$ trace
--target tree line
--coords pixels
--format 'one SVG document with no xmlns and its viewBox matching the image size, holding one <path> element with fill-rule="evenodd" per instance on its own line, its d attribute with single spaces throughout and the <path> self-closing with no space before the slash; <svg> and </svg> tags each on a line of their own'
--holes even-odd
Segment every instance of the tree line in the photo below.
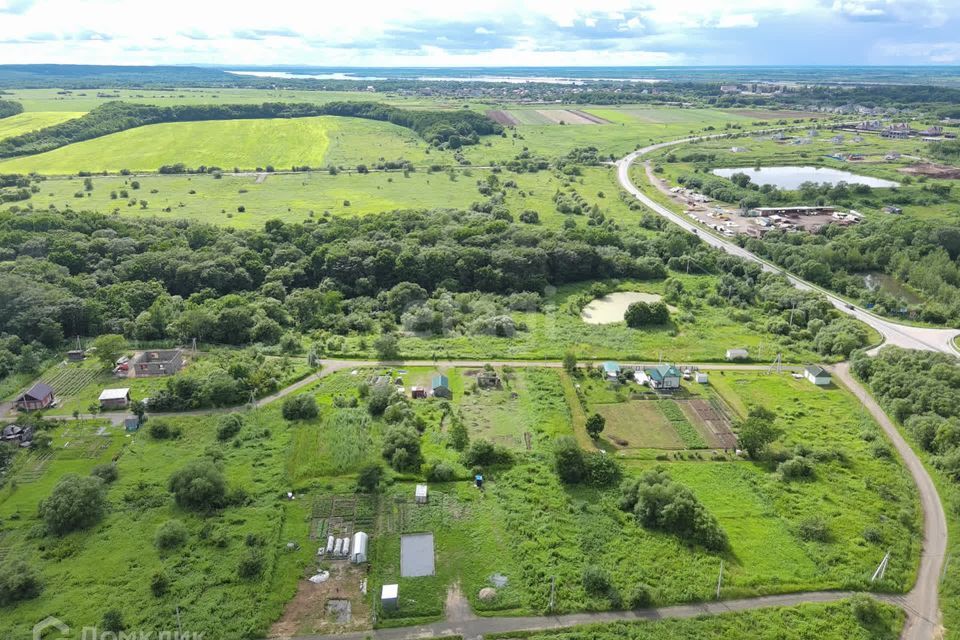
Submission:
<svg viewBox="0 0 960 640">
<path fill-rule="evenodd" d="M 463 145 L 476 144 L 480 136 L 502 133 L 502 126 L 476 112 L 464 109 L 455 111 L 427 111 L 407 110 L 373 102 L 332 102 L 324 104 L 288 103 L 185 105 L 159 106 L 116 101 L 106 103 L 77 118 L 0 141 L 0 158 L 37 154 L 78 142 L 142 126 L 158 123 L 242 119 L 294 118 L 329 115 L 367 119 L 389 122 L 412 130 L 432 144 L 447 148 L 458 148 Z"/>
</svg>

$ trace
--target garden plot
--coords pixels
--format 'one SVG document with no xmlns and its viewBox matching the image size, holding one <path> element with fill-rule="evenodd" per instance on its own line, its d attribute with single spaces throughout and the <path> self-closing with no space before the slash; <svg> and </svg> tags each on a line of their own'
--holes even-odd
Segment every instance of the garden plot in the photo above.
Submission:
<svg viewBox="0 0 960 640">
<path fill-rule="evenodd" d="M 702 399 L 693 399 L 677 403 L 690 421 L 705 438 L 709 446 L 727 449 L 735 449 L 737 445 L 737 439 L 731 428 L 731 420 L 719 399 L 712 397 L 708 400 Z"/>
<path fill-rule="evenodd" d="M 684 449 L 684 443 L 665 415 L 660 410 L 655 401 L 643 400 L 635 400 L 620 403 L 595 405 L 591 408 L 606 419 L 606 425 L 602 437 L 620 448 Z"/>
<path fill-rule="evenodd" d="M 591 116 L 578 111 L 562 109 L 556 109 L 554 110 L 538 110 L 538 113 L 545 117 L 553 124 L 580 125 L 590 125 L 601 124 L 602 120 L 596 116 Z"/>
</svg>

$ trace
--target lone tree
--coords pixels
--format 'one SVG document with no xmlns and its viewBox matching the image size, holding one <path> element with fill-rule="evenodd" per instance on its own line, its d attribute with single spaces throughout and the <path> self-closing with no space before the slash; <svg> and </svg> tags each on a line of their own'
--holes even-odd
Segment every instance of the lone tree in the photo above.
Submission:
<svg viewBox="0 0 960 640">
<path fill-rule="evenodd" d="M 576 370 L 578 362 L 576 356 L 573 352 L 569 351 L 564 354 L 563 361 L 563 367 L 567 373 L 574 374 Z"/>
<path fill-rule="evenodd" d="M 190 463 L 176 472 L 170 478 L 168 488 L 174 495 L 177 504 L 183 507 L 199 511 L 209 511 L 225 505 L 227 489 L 226 482 L 222 474 L 210 460 L 198 460 Z"/>
<path fill-rule="evenodd" d="M 112 368 L 116 362 L 117 359 L 121 357 L 127 348 L 127 344 L 126 340 L 122 335 L 114 334 L 106 334 L 100 336 L 93 341 L 92 346 L 96 352 L 96 358 L 102 363 L 105 368 Z"/>
<path fill-rule="evenodd" d="M 762 456 L 768 446 L 780 436 L 780 430 L 775 427 L 773 423 L 775 416 L 771 411 L 762 407 L 754 407 L 749 410 L 747 419 L 740 423 L 738 431 L 738 440 L 740 445 L 752 458 L 756 459 Z"/>
<path fill-rule="evenodd" d="M 601 415 L 597 413 L 593 413 L 586 421 L 586 429 L 591 438 L 596 439 L 605 428 L 605 418 Z"/>
<path fill-rule="evenodd" d="M 49 532 L 60 535 L 91 526 L 100 520 L 106 511 L 106 489 L 102 479 L 95 476 L 81 476 L 74 474 L 67 474 L 58 482 L 50 496 L 40 503 L 39 514 L 44 521 Z"/>
</svg>

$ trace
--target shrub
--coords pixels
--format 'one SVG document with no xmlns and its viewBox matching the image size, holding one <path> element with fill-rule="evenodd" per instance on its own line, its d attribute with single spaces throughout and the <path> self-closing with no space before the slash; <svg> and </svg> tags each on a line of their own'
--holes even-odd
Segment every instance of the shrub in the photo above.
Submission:
<svg viewBox="0 0 960 640">
<path fill-rule="evenodd" d="M 221 417 L 218 421 L 217 434 L 217 439 L 221 441 L 225 441 L 237 435 L 242 427 L 243 423 L 243 419 L 241 415 L 236 413 L 231 413 Z"/>
<path fill-rule="evenodd" d="M 118 471 L 116 465 L 111 463 L 95 466 L 91 471 L 91 476 L 98 477 L 105 483 L 110 484 L 118 479 Z"/>
<path fill-rule="evenodd" d="M 0 606 L 6 605 L 21 601 L 32 599 L 38 596 L 42 590 L 42 585 L 36 572 L 33 568 L 21 560 L 12 560 L 0 565 Z"/>
<path fill-rule="evenodd" d="M 880 618 L 879 604 L 871 597 L 864 594 L 856 594 L 850 598 L 850 605 L 854 616 L 861 625 L 868 626 L 876 623 Z"/>
<path fill-rule="evenodd" d="M 584 458 L 585 466 L 585 480 L 590 484 L 594 486 L 603 487 L 616 485 L 622 478 L 622 468 L 615 458 L 602 451 L 587 453 Z"/>
<path fill-rule="evenodd" d="M 561 436 L 555 440 L 553 452 L 555 470 L 562 481 L 568 484 L 576 484 L 582 482 L 586 475 L 586 464 L 583 451 L 572 436 Z"/>
<path fill-rule="evenodd" d="M 451 447 L 457 451 L 464 451 L 469 443 L 469 434 L 466 426 L 460 418 L 456 416 L 451 416 L 452 422 L 449 433 L 449 443 Z"/>
<path fill-rule="evenodd" d="M 396 471 L 410 471 L 419 469 L 422 459 L 420 449 L 420 437 L 418 432 L 412 427 L 404 425 L 396 425 L 389 428 L 384 436 L 382 455 Z"/>
<path fill-rule="evenodd" d="M 154 540 L 155 546 L 161 550 L 170 550 L 182 546 L 188 539 L 188 531 L 185 525 L 181 521 L 173 519 L 165 522 L 159 526 L 156 532 Z"/>
<path fill-rule="evenodd" d="M 177 504 L 183 507 L 199 511 L 216 509 L 225 505 L 227 491 L 226 482 L 222 474 L 210 460 L 198 460 L 190 463 L 176 472 L 170 478 L 168 488 L 174 495 Z"/>
<path fill-rule="evenodd" d="M 649 587 L 645 584 L 638 584 L 633 587 L 630 593 L 628 605 L 634 609 L 651 607 L 653 601 L 652 595 Z"/>
<path fill-rule="evenodd" d="M 821 516 L 811 516 L 800 522 L 798 526 L 798 534 L 800 538 L 806 541 L 828 542 L 830 538 L 830 531 L 827 523 Z"/>
<path fill-rule="evenodd" d="M 583 587 L 588 594 L 595 597 L 609 594 L 612 584 L 609 576 L 606 571 L 599 567 L 591 565 L 585 568 L 583 574 L 582 579 Z"/>
<path fill-rule="evenodd" d="M 182 434 L 180 427 L 171 425 L 167 422 L 162 420 L 155 420 L 150 422 L 150 426 L 148 428 L 148 432 L 151 437 L 158 440 L 173 439 L 179 438 Z"/>
<path fill-rule="evenodd" d="M 803 480 L 812 479 L 815 474 L 813 465 L 806 457 L 798 456 L 779 464 L 778 470 L 784 480 Z"/>
<path fill-rule="evenodd" d="M 101 519 L 107 508 L 105 484 L 99 477 L 88 476 L 84 477 L 74 474 L 67 474 L 58 482 L 50 496 L 40 503 L 39 512 L 48 530 L 52 533 L 60 535 L 89 527 Z"/>
<path fill-rule="evenodd" d="M 265 562 L 263 552 L 258 548 L 252 547 L 247 550 L 240 559 L 238 566 L 238 574 L 241 579 L 252 579 L 260 575 L 263 570 Z"/>
<path fill-rule="evenodd" d="M 161 597 L 169 591 L 169 580 L 165 574 L 161 572 L 157 572 L 151 577 L 150 586 L 151 593 L 156 597 Z"/>
<path fill-rule="evenodd" d="M 285 419 L 290 421 L 299 420 L 306 420 L 316 418 L 318 414 L 318 409 L 314 396 L 307 394 L 291 395 L 284 399 L 282 406 L 282 414 Z"/>
<path fill-rule="evenodd" d="M 650 528 L 658 529 L 672 533 L 712 551 L 722 551 L 728 547 L 728 540 L 716 519 L 712 516 L 687 487 L 673 482 L 661 467 L 646 472 L 639 477 L 626 480 L 621 486 L 620 509 L 634 513 L 641 525 Z"/>
<path fill-rule="evenodd" d="M 394 399 L 399 397 L 394 387 L 389 384 L 380 384 L 374 386 L 370 391 L 367 406 L 368 412 L 375 417 L 383 415 L 390 404 Z"/>
<path fill-rule="evenodd" d="M 102 628 L 108 632 L 117 633 L 124 630 L 125 626 L 121 612 L 116 609 L 109 609 L 104 613 L 101 624 Z"/>
<path fill-rule="evenodd" d="M 509 450 L 502 446 L 498 446 L 486 440 L 474 440 L 467 448 L 462 455 L 463 465 L 469 467 L 478 466 L 482 467 L 491 466 L 499 464 L 507 464 L 512 461 L 512 456 Z"/>
<path fill-rule="evenodd" d="M 455 479 L 455 471 L 453 467 L 446 463 L 440 462 L 429 465 L 425 475 L 427 480 L 431 482 L 449 482 Z"/>
<path fill-rule="evenodd" d="M 379 487 L 380 482 L 383 476 L 383 469 L 381 465 L 377 464 L 369 464 L 360 469 L 357 481 L 357 490 L 369 493 L 375 492 Z"/>
</svg>

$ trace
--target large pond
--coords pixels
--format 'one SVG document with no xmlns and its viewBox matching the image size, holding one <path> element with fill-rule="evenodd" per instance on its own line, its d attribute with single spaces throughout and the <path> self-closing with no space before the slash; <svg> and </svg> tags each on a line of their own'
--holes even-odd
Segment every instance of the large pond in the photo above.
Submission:
<svg viewBox="0 0 960 640">
<path fill-rule="evenodd" d="M 629 306 L 636 302 L 656 302 L 661 300 L 661 296 L 656 294 L 636 292 L 616 292 L 593 300 L 581 310 L 581 319 L 585 322 L 592 324 L 606 324 L 622 322 Z"/>
<path fill-rule="evenodd" d="M 887 188 L 900 186 L 897 182 L 873 177 L 858 175 L 848 171 L 824 167 L 801 166 L 797 167 L 783 166 L 779 167 L 745 168 L 721 168 L 715 169 L 711 172 L 721 177 L 729 178 L 735 173 L 743 173 L 749 176 L 752 182 L 759 185 L 768 184 L 784 190 L 796 190 L 804 182 L 824 183 L 835 184 L 839 182 L 845 182 L 849 184 L 862 184 L 872 187 Z"/>
</svg>

